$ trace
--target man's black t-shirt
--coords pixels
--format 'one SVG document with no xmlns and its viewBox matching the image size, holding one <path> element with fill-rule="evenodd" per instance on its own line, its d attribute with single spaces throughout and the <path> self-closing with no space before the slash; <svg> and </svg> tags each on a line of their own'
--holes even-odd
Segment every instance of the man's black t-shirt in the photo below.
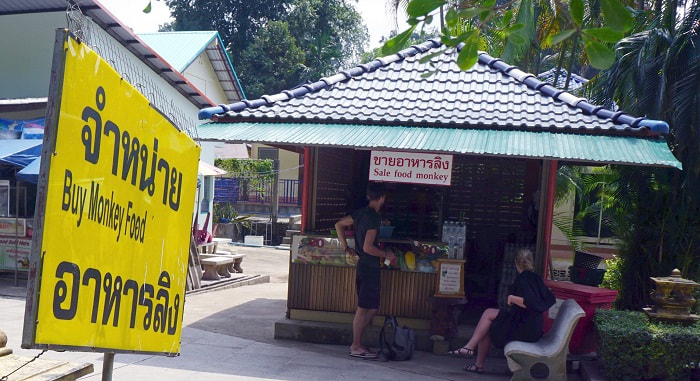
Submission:
<svg viewBox="0 0 700 381">
<path fill-rule="evenodd" d="M 368 254 L 363 251 L 363 248 L 366 234 L 368 230 L 377 230 L 377 236 L 373 243 L 376 247 L 378 240 L 377 239 L 381 222 L 381 217 L 372 207 L 367 206 L 357 210 L 352 215 L 354 223 L 355 249 L 359 256 L 359 264 L 363 264 L 369 267 L 379 267 L 380 263 L 379 258 Z"/>
</svg>

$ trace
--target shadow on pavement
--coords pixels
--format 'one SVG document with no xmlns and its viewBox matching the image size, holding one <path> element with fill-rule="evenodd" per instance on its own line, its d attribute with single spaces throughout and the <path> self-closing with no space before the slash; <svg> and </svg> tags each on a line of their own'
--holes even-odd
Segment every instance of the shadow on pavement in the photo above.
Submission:
<svg viewBox="0 0 700 381">
<path fill-rule="evenodd" d="M 207 316 L 195 322 L 189 324 L 188 327 L 195 328 L 209 332 L 242 338 L 259 342 L 270 343 L 276 343 L 274 336 L 274 322 L 285 317 L 286 309 L 286 300 L 259 298 L 252 301 L 241 304 Z"/>
</svg>

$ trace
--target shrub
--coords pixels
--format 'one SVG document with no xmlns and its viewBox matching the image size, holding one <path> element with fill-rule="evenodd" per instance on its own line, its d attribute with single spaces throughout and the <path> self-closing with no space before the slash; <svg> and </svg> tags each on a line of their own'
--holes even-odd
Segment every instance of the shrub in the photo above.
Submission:
<svg viewBox="0 0 700 381">
<path fill-rule="evenodd" d="M 690 380 L 692 371 L 696 373 L 700 357 L 700 322 L 690 325 L 651 322 L 642 311 L 595 310 L 594 322 L 599 338 L 599 355 L 603 363 L 603 370 L 607 378 L 611 380 Z"/>
<path fill-rule="evenodd" d="M 622 258 L 615 256 L 613 258 L 605 260 L 606 267 L 606 271 L 604 275 L 603 280 L 600 287 L 610 289 L 616 290 L 620 291 L 622 287 L 621 284 L 621 275 L 620 270 Z"/>
</svg>

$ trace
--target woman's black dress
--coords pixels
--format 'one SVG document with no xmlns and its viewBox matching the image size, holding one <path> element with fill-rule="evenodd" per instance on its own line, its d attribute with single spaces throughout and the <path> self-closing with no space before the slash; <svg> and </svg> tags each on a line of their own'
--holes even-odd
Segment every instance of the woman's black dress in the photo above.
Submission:
<svg viewBox="0 0 700 381">
<path fill-rule="evenodd" d="M 491 326 L 490 335 L 494 346 L 502 347 L 508 342 L 513 340 L 531 342 L 536 342 L 543 334 L 543 313 L 549 309 L 555 302 L 555 298 L 551 292 L 544 284 L 540 276 L 530 270 L 523 270 L 516 278 L 510 289 L 510 294 L 523 297 L 525 308 L 515 305 L 511 305 L 508 317 L 508 311 L 501 310 L 498 316 Z"/>
</svg>

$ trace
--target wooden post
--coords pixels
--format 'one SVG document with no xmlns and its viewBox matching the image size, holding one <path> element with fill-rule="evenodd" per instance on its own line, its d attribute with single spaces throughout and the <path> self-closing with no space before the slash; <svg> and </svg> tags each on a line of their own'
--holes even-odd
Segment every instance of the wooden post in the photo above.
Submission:
<svg viewBox="0 0 700 381">
<path fill-rule="evenodd" d="M 544 236 L 544 268 L 542 272 L 543 276 L 545 275 L 548 270 L 552 273 L 551 262 L 551 239 L 556 188 L 556 184 L 558 168 L 558 160 L 549 160 L 549 169 L 547 193 L 547 200 L 545 204 L 546 208 Z M 553 273 L 551 274 L 553 279 Z"/>
<path fill-rule="evenodd" d="M 304 162 L 302 182 L 302 189 L 301 224 L 301 232 L 304 233 L 307 231 L 308 224 L 307 220 L 309 216 L 309 212 L 308 210 L 310 193 L 309 190 L 311 178 L 310 165 L 311 160 L 310 155 L 311 155 L 311 151 L 309 147 L 304 147 Z"/>
<path fill-rule="evenodd" d="M 557 160 L 543 160 L 541 172 L 540 191 L 540 204 L 538 220 L 537 243 L 535 257 L 535 269 L 537 273 L 545 277 L 549 260 L 554 207 L 554 202 L 558 164 Z"/>
<path fill-rule="evenodd" d="M 201 284 L 202 272 L 198 254 L 193 234 L 191 236 L 189 250 L 188 262 L 187 285 L 187 290 L 193 290 L 201 288 Z"/>
<path fill-rule="evenodd" d="M 38 308 L 38 290 L 41 279 L 42 265 L 42 255 L 41 251 L 44 226 L 44 217 L 46 213 L 46 195 L 48 191 L 48 178 L 50 163 L 50 157 L 53 155 L 56 143 L 56 133 L 58 122 L 59 112 L 62 96 L 62 88 L 65 60 L 63 45 L 67 37 L 68 31 L 64 29 L 60 29 L 55 32 L 54 48 L 52 62 L 50 88 L 49 88 L 43 141 L 41 155 L 41 164 L 38 178 L 35 215 L 33 225 L 33 232 L 28 273 L 27 290 L 22 341 L 22 348 L 33 348 L 36 329 L 36 319 Z"/>
<path fill-rule="evenodd" d="M 273 169 L 274 173 L 273 177 L 271 215 L 271 224 L 270 243 L 272 244 L 275 237 L 277 221 L 278 217 L 279 205 L 279 160 L 273 160 Z"/>
</svg>

